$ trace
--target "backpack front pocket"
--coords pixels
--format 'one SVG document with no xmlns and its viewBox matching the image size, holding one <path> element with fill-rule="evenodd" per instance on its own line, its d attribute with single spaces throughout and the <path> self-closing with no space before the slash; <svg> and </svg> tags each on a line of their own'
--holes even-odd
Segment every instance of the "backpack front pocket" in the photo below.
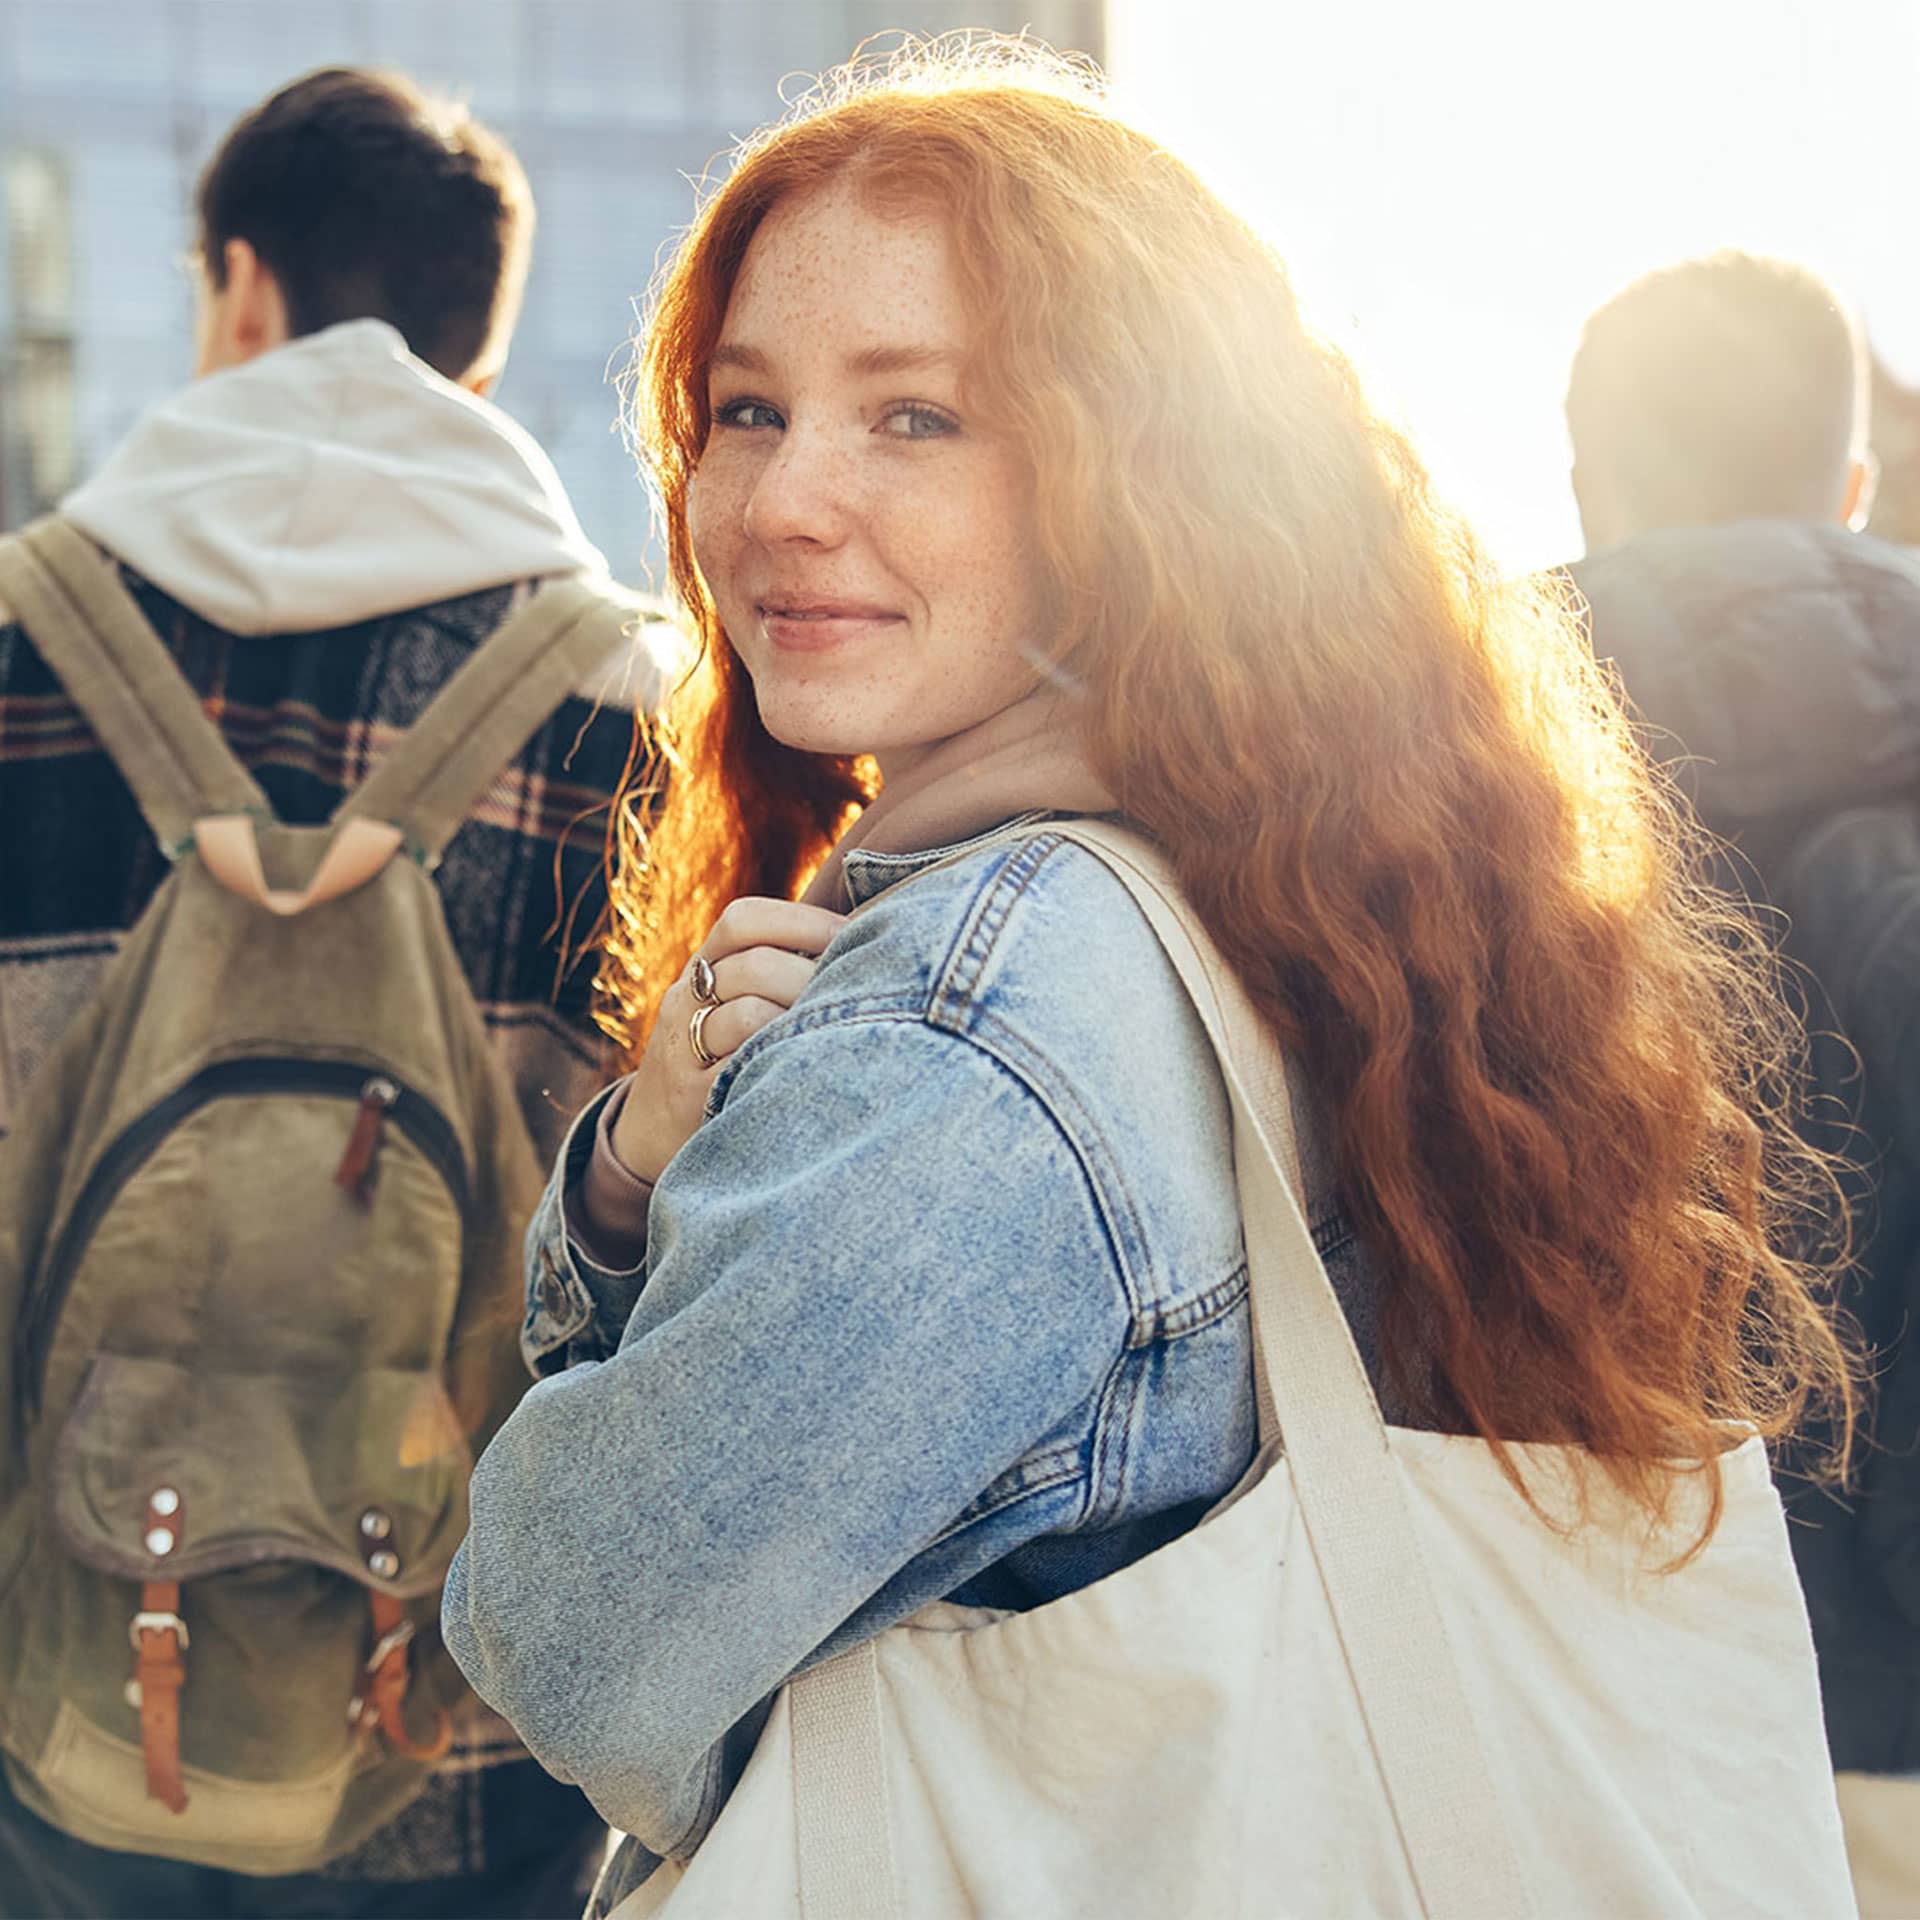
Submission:
<svg viewBox="0 0 1920 1920">
<path fill-rule="evenodd" d="M 190 1860 L 241 1847 L 249 1873 L 297 1872 L 312 1861 L 336 1825 L 357 1769 L 360 1756 L 348 1746 L 328 1765 L 303 1780 L 259 1782 L 220 1776 L 190 1763 L 182 1770 L 190 1799 L 178 1816 L 145 1795 L 145 1760 L 140 1744 L 97 1726 L 68 1701 L 61 1705 L 50 1738 L 31 1770 L 13 1779 L 13 1791 L 38 1813 L 93 1845 Z"/>
<path fill-rule="evenodd" d="M 435 1632 L 438 1589 L 465 1528 L 470 1457 L 437 1372 L 399 1369 L 281 1375 L 211 1371 L 150 1358 L 103 1354 L 95 1359 L 53 1449 L 48 1515 L 60 1552 L 41 1555 L 41 1577 L 18 1585 L 4 1605 L 7 1733 L 29 1803 L 83 1840 L 261 1872 L 304 1871 L 398 1810 L 424 1780 L 452 1677 Z M 142 1624 L 169 1629 L 175 1728 L 163 1753 L 183 1789 L 177 1806 L 150 1790 L 153 1749 L 142 1716 Z M 397 1626 L 410 1648 L 394 1727 L 364 1712 L 384 1646 Z"/>
<path fill-rule="evenodd" d="M 265 1561 L 304 1562 L 405 1598 L 436 1591 L 465 1530 L 470 1455 L 437 1372 L 392 1368 L 350 1373 L 242 1374 L 147 1357 L 101 1354 L 95 1359 L 55 1447 L 51 1514 L 62 1543 L 75 1559 L 98 1572 L 135 1582 L 163 1579 L 187 1583 Z M 150 1500 L 162 1488 L 181 1517 L 179 1532 L 156 1553 L 147 1522 Z"/>
<path fill-rule="evenodd" d="M 426 1098 L 364 1062 L 252 1057 L 209 1065 L 120 1130 L 89 1170 L 22 1305 L 15 1347 L 16 1403 L 26 1421 L 67 1396 L 48 1384 L 58 1344 L 79 1364 L 97 1348 L 173 1351 L 205 1360 L 224 1332 L 263 1317 L 291 1333 L 294 1308 L 305 1325 L 296 1342 L 323 1368 L 334 1355 L 368 1350 L 361 1326 L 389 1304 L 371 1295 L 376 1276 L 404 1262 L 417 1277 L 416 1303 L 450 1312 L 457 1289 L 470 1186 L 466 1156 L 447 1118 Z M 68 1332 L 63 1323 L 78 1296 L 85 1324 Z M 439 1354 L 447 1331 L 434 1328 L 423 1352 Z M 367 1274 L 370 1288 L 357 1297 L 351 1283 L 357 1269 Z M 397 1328 L 390 1350 L 403 1355 L 410 1343 Z M 81 1275 L 95 1273 L 101 1284 L 76 1287 Z"/>
</svg>

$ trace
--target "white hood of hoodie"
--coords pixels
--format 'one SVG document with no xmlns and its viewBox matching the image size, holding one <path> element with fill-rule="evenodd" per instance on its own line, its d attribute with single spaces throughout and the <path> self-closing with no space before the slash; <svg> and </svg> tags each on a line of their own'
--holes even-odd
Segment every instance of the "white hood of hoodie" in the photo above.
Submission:
<svg viewBox="0 0 1920 1920">
<path fill-rule="evenodd" d="M 606 572 L 605 560 L 584 536 L 549 459 L 529 435 L 499 409 L 447 381 L 409 353 L 399 332 L 382 321 L 357 320 L 332 327 L 195 382 L 145 415 L 100 471 L 62 504 L 61 512 L 114 555 L 209 622 L 235 634 L 262 635 L 324 630 L 538 575 Z"/>
</svg>

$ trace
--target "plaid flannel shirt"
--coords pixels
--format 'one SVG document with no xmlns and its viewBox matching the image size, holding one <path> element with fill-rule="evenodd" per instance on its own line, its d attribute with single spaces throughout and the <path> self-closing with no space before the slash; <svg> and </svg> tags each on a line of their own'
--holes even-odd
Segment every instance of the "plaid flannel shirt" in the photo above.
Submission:
<svg viewBox="0 0 1920 1920">
<path fill-rule="evenodd" d="M 435 875 L 456 949 L 487 1024 L 509 1065 L 536 1143 L 547 1158 L 608 1070 L 607 1047 L 591 1021 L 593 932 L 605 902 L 604 852 L 609 805 L 634 744 L 634 700 L 657 694 L 656 671 L 641 648 L 608 669 L 608 684 L 567 699 L 537 731 L 449 844 Z M 124 781 L 23 630 L 0 608 L 0 1134 L 68 1020 L 86 1003 L 109 960 L 162 881 L 167 866 Z M 283 821 L 321 824 L 532 587 L 507 585 L 329 631 L 261 639 L 224 633 L 125 568 L 126 585 Z M 584 1801 L 537 1770 L 506 1725 L 477 1705 L 423 1798 L 361 1850 L 327 1869 L 327 1878 L 413 1882 L 498 1870 L 599 1824 Z"/>
</svg>

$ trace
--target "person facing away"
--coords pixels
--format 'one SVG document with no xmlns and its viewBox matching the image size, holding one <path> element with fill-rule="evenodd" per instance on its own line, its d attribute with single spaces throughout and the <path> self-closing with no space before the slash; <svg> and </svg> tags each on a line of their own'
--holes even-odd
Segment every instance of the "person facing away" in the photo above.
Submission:
<svg viewBox="0 0 1920 1920">
<path fill-rule="evenodd" d="M 1242 1476 L 1256 1446 L 1247 1268 L 1221 1073 L 1167 956 L 1108 869 L 1047 824 L 1117 810 L 1164 852 L 1194 909 L 1294 1064 L 1311 1235 L 1392 1419 L 1462 1433 L 1572 1440 L 1605 1457 L 1634 1498 L 1673 1451 L 1713 1458 L 1718 1416 L 1779 1430 L 1842 1366 L 1807 1276 L 1769 1243 L 1780 1181 L 1814 1163 L 1729 1077 L 1778 1022 L 1710 905 L 1677 884 L 1676 819 L 1611 710 L 1573 626 L 1549 602 L 1496 586 L 1339 354 L 1307 330 L 1272 254 L 1167 152 L 1005 48 L 994 59 L 827 82 L 807 112 L 752 141 L 698 216 L 656 296 L 633 401 L 701 663 L 669 713 L 679 773 L 648 835 L 624 837 L 609 964 L 633 1068 L 576 1120 L 529 1237 L 527 1358 L 541 1376 L 475 1468 L 470 1531 L 444 1586 L 444 1637 L 476 1687 L 628 1836 L 594 1903 L 598 1912 L 702 1845 L 788 1677 L 940 1600 L 1021 1613 L 1078 1593 L 1186 1534 Z M 1765 1357 L 1742 1338 L 1753 1311 L 1778 1335 Z"/>
<path fill-rule="evenodd" d="M 1872 474 L 1864 444 L 1865 356 L 1858 327 L 1833 289 L 1803 266 L 1729 251 L 1667 267 L 1627 287 L 1588 320 L 1569 377 L 1566 408 L 1587 557 L 1570 570 L 1589 605 L 1595 654 L 1615 664 L 1630 702 L 1710 829 L 1732 842 L 1737 879 L 1770 910 L 1785 956 L 1805 971 L 1819 1092 L 1816 1136 L 1853 1158 L 1857 1259 L 1844 1296 L 1874 1355 L 1876 1414 L 1859 1484 L 1840 1495 L 1787 1479 L 1797 1524 L 1791 1529 L 1819 1651 L 1828 1732 L 1867 1910 L 1920 1912 L 1920 1788 L 1885 1778 L 1920 1771 L 1920 1344 L 1906 1337 L 1920 1291 L 1920 762 L 1920 556 L 1862 533 Z M 1873 1862 L 1883 1810 L 1901 1839 L 1897 1856 Z M 1881 1895 L 1874 1883 L 1883 1870 L 1901 1877 Z"/>
<path fill-rule="evenodd" d="M 398 75 L 341 69 L 316 72 L 276 93 L 232 128 L 200 179 L 196 380 L 148 414 L 61 512 L 114 560 L 134 599 L 283 821 L 323 823 L 476 648 L 546 579 L 605 574 L 543 452 L 485 397 L 503 368 L 527 273 L 535 211 L 521 166 L 496 134 Z M 71 1915 L 251 1912 L 566 1914 L 600 1837 L 591 1808 L 533 1764 L 499 1721 L 473 1706 L 422 1798 L 363 1849 L 318 1875 L 262 1880 L 86 1846 L 44 1824 L 0 1788 L 0 1912 Z M 513 1078 L 533 1138 L 550 1151 L 557 1123 L 600 1079 L 588 980 L 567 951 L 600 912 L 604 815 L 633 743 L 632 700 L 653 690 L 642 655 L 561 703 L 451 841 L 435 876 L 459 961 Z M 161 880 L 166 864 L 128 788 L 22 627 L 0 608 L 0 1128 Z"/>
</svg>

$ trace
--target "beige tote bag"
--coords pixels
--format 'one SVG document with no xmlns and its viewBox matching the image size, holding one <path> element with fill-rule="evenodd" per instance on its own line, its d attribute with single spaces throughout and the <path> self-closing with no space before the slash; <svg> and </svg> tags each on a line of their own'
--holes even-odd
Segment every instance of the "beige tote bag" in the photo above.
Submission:
<svg viewBox="0 0 1920 1920">
<path fill-rule="evenodd" d="M 1157 854 L 1132 834 L 1086 822 L 1052 827 L 1108 864 L 1155 928 L 1207 1024 L 1232 1096 L 1260 1384 L 1262 1449 L 1237 1490 L 1194 1531 L 1100 1583 L 1022 1615 L 935 1605 L 785 1686 L 737 1790 L 691 1861 L 666 1865 L 616 1909 L 616 1920 L 1186 1920 L 1402 1920 L 1840 1920 L 1854 1911 L 1824 1740 L 1809 1631 L 1761 1441 L 1750 1436 L 1724 1456 L 1725 1514 L 1708 1547 L 1676 1573 L 1656 1571 L 1692 1533 L 1702 1502 L 1691 1481 L 1670 1529 L 1657 1533 L 1595 1473 L 1590 1524 L 1557 1534 L 1518 1497 L 1482 1441 L 1386 1427 L 1285 1173 L 1294 1154 L 1282 1060 Z M 1583 1461 L 1565 1449 L 1516 1448 L 1532 1486 L 1569 1510 Z"/>
</svg>

